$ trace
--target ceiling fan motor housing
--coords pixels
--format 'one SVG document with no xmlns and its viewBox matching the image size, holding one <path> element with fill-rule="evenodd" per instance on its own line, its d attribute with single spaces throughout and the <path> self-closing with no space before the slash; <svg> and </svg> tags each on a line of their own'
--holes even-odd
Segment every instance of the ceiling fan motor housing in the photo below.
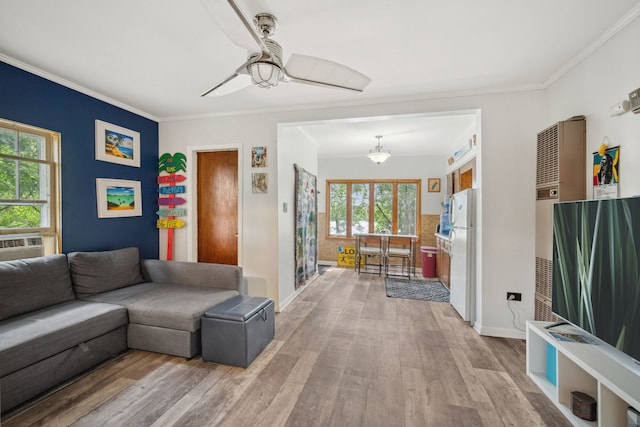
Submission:
<svg viewBox="0 0 640 427">
<path fill-rule="evenodd" d="M 258 13 L 254 18 L 254 24 L 258 32 L 264 37 L 273 36 L 278 26 L 278 22 L 276 17 L 270 14 L 266 13 Z"/>
</svg>

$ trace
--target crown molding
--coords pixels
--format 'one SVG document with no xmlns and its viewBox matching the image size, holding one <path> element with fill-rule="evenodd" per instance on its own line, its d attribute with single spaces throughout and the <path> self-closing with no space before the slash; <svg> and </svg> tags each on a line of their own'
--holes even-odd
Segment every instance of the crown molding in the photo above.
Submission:
<svg viewBox="0 0 640 427">
<path fill-rule="evenodd" d="M 557 81 L 591 55 L 625 28 L 640 16 L 640 3 L 619 20 L 608 30 L 604 33 L 590 45 L 579 53 L 553 74 L 545 81 L 543 86 L 547 88 Z"/>
</svg>

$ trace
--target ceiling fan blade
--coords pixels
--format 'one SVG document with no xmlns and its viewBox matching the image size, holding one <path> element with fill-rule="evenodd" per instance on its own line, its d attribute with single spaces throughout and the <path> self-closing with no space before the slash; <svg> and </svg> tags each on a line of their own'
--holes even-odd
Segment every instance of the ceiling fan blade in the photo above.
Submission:
<svg viewBox="0 0 640 427">
<path fill-rule="evenodd" d="M 250 76 L 246 74 L 234 74 L 209 90 L 205 92 L 200 96 L 204 97 L 206 96 L 211 97 L 218 97 L 222 96 L 238 91 L 252 85 Z"/>
<path fill-rule="evenodd" d="M 270 53 L 258 34 L 252 24 L 252 20 L 246 18 L 242 11 L 234 0 L 201 0 L 211 17 L 233 43 L 250 51 L 255 51 L 257 45 L 262 52 Z"/>
<path fill-rule="evenodd" d="M 346 66 L 324 59 L 303 55 L 293 54 L 286 65 L 285 72 L 292 81 L 302 83 L 343 89 L 360 92 L 370 83 L 371 79 L 363 74 Z"/>
<path fill-rule="evenodd" d="M 221 96 L 240 90 L 252 84 L 251 78 L 247 73 L 247 65 L 252 62 L 249 60 L 239 67 L 236 70 L 233 74 L 226 78 L 226 79 L 207 91 L 201 94 L 201 97 L 210 96 L 214 97 Z"/>
</svg>

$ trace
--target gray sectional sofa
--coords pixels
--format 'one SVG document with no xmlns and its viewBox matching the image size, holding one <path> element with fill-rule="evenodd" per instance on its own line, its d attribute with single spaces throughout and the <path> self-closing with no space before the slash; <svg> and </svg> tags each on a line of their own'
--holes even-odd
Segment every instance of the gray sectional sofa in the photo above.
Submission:
<svg viewBox="0 0 640 427">
<path fill-rule="evenodd" d="M 200 318 L 206 310 L 239 294 L 247 294 L 240 266 L 140 259 L 137 247 L 103 252 L 79 252 L 13 261 L 0 262 L 0 404 L 3 413 L 29 399 L 118 354 L 128 348 L 132 348 L 180 356 L 188 358 L 200 353 Z"/>
</svg>

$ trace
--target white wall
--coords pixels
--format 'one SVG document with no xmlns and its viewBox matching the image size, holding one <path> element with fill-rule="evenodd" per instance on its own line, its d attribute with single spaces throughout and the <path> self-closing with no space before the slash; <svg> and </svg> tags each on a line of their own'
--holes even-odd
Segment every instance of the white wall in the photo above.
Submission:
<svg viewBox="0 0 640 427">
<path fill-rule="evenodd" d="M 159 123 L 160 143 L 159 152 L 178 152 L 189 153 L 196 150 L 208 150 L 230 147 L 238 147 L 241 161 L 239 172 L 239 184 L 241 211 L 239 211 L 241 226 L 239 230 L 239 263 L 243 268 L 250 295 L 268 296 L 278 301 L 277 225 L 278 217 L 277 203 L 278 197 L 276 136 L 277 130 L 273 119 L 262 116 L 253 116 L 249 122 L 246 117 L 234 116 L 213 119 L 185 120 Z M 174 233 L 174 260 L 197 260 L 195 232 L 196 219 L 194 206 L 195 162 L 193 156 L 189 156 L 187 167 L 189 179 L 185 182 L 187 189 L 186 195 L 187 225 Z M 269 159 L 267 168 L 252 169 L 250 151 L 252 146 L 267 146 Z M 267 172 L 269 189 L 268 194 L 252 194 L 251 183 L 251 172 Z M 166 233 L 160 233 L 161 258 L 166 258 Z"/>
<path fill-rule="evenodd" d="M 278 248 L 279 273 L 278 282 L 279 309 L 283 309 L 303 289 L 295 290 L 295 262 L 294 257 L 295 229 L 294 225 L 295 221 L 294 209 L 295 205 L 295 178 L 294 163 L 304 168 L 308 172 L 318 177 L 318 161 L 317 156 L 318 148 L 315 143 L 310 141 L 296 128 L 280 125 L 278 129 Z M 287 207 L 285 213 L 283 206 L 286 202 Z"/>
<path fill-rule="evenodd" d="M 593 160 L 591 153 L 596 152 L 606 135 L 612 147 L 620 145 L 620 181 L 619 188 L 620 196 L 640 195 L 640 116 L 629 112 L 619 116 L 610 117 L 608 113 L 609 107 L 627 98 L 630 92 L 640 87 L 640 57 L 638 48 L 640 39 L 640 18 L 637 18 L 614 38 L 610 40 L 589 57 L 548 89 L 548 114 L 547 121 L 549 125 L 575 115 L 585 115 L 587 128 L 587 197 L 592 199 L 592 182 Z"/>
<path fill-rule="evenodd" d="M 320 159 L 318 168 L 319 172 L 319 190 L 321 194 L 319 201 L 319 212 L 326 212 L 326 179 L 422 179 L 421 193 L 422 214 L 439 214 L 443 211 L 441 205 L 446 188 L 446 175 L 445 171 L 446 161 L 446 156 L 420 156 L 406 157 L 392 156 L 385 162 L 380 165 L 375 164 L 364 155 L 357 158 L 342 158 Z M 441 193 L 428 193 L 427 178 L 441 178 Z"/>
<path fill-rule="evenodd" d="M 512 325 L 512 316 L 506 304 L 506 291 L 523 292 L 523 318 L 531 318 L 533 314 L 534 270 L 534 252 L 533 227 L 534 222 L 535 148 L 536 133 L 546 124 L 544 112 L 544 92 L 535 91 L 509 94 L 460 97 L 339 108 L 307 110 L 238 116 L 204 118 L 160 123 L 160 152 L 183 151 L 185 147 L 231 143 L 238 144 L 244 148 L 242 186 L 243 214 L 242 265 L 249 280 L 250 293 L 272 297 L 279 303 L 290 301 L 293 292 L 286 286 L 280 287 L 280 270 L 285 268 L 280 257 L 293 258 L 293 244 L 279 245 L 279 215 L 281 204 L 276 187 L 279 183 L 274 175 L 279 168 L 275 151 L 279 123 L 375 116 L 394 114 L 434 113 L 474 109 L 482 110 L 482 171 L 482 204 L 479 208 L 482 221 L 478 228 L 479 240 L 477 282 L 480 289 L 477 327 L 482 333 L 505 336 L 518 335 Z M 249 153 L 252 145 L 267 145 L 270 151 L 269 176 L 269 194 L 251 195 L 250 177 L 251 173 Z M 187 247 L 193 244 L 189 240 L 190 233 L 176 233 L 176 259 L 187 259 Z M 303 162 L 289 157 L 287 161 Z M 161 235 L 161 248 L 166 245 Z"/>
</svg>

